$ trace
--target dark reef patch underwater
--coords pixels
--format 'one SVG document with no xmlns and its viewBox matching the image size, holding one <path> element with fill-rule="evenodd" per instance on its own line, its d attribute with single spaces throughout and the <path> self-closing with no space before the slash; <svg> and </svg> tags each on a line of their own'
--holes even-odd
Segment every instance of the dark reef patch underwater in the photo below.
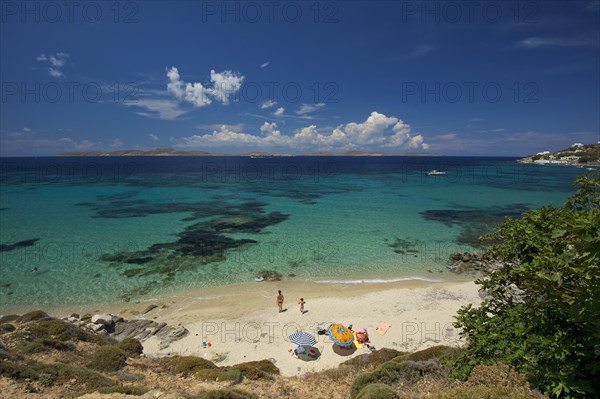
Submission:
<svg viewBox="0 0 600 399">
<path fill-rule="evenodd" d="M 6 252 L 35 245 L 36 242 L 39 241 L 39 238 L 32 238 L 34 239 L 30 239 L 21 241 L 11 244 L 0 244 L 0 252 Z"/>
<path fill-rule="evenodd" d="M 468 245 L 476 248 L 480 248 L 482 244 L 478 237 L 484 234 L 492 231 L 494 227 L 500 223 L 506 217 L 517 217 L 527 210 L 532 209 L 530 204 L 515 203 L 501 206 L 481 207 L 472 207 L 456 206 L 451 209 L 433 209 L 420 212 L 420 215 L 426 220 L 439 222 L 449 227 L 458 226 L 461 230 L 455 242 L 460 245 Z"/>
<path fill-rule="evenodd" d="M 110 254 L 103 254 L 99 259 L 120 270 L 120 274 L 128 278 L 135 278 L 152 276 L 153 280 L 126 292 L 121 297 L 127 301 L 133 296 L 144 295 L 158 285 L 164 286 L 172 283 L 177 273 L 191 270 L 213 263 L 226 261 L 226 251 L 257 243 L 256 239 L 234 238 L 230 236 L 238 233 L 253 234 L 264 234 L 267 227 L 284 221 L 290 216 L 279 212 L 267 213 L 264 209 L 267 203 L 253 200 L 239 203 L 228 203 L 222 200 L 217 200 L 195 203 L 174 202 L 164 203 L 150 203 L 144 200 L 130 199 L 137 194 L 130 192 L 107 196 L 98 196 L 96 203 L 83 202 L 76 205 L 90 207 L 95 213 L 92 218 L 121 218 L 144 217 L 149 215 L 169 213 L 184 213 L 192 214 L 181 219 L 183 221 L 192 221 L 200 219 L 206 219 L 188 226 L 177 235 L 177 240 L 172 242 L 156 243 L 142 250 L 129 251 L 125 250 Z"/>
</svg>

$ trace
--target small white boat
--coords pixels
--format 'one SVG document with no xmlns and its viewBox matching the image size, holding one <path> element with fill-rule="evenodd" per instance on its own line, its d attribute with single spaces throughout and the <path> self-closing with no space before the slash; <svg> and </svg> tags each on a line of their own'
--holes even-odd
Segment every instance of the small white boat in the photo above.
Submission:
<svg viewBox="0 0 600 399">
<path fill-rule="evenodd" d="M 427 173 L 428 176 L 443 175 L 444 175 L 447 173 L 443 171 L 438 171 L 434 169 L 428 172 Z"/>
</svg>

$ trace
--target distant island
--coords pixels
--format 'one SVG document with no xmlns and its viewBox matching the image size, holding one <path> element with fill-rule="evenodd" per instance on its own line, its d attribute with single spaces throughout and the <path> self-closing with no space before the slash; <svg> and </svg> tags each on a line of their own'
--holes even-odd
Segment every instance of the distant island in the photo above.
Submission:
<svg viewBox="0 0 600 399">
<path fill-rule="evenodd" d="M 251 152 L 236 154 L 230 154 L 214 152 L 196 151 L 188 151 L 176 150 L 172 148 L 156 148 L 158 149 L 139 150 L 135 149 L 111 151 L 68 152 L 60 153 L 59 156 L 119 156 L 123 157 L 128 156 L 236 156 L 260 158 L 275 157 L 306 156 L 400 156 L 443 156 L 438 154 L 387 154 L 379 152 L 358 151 L 336 152 L 327 152 L 323 151 L 305 154 L 294 155 L 290 154 L 280 154 L 265 152 Z"/>
<path fill-rule="evenodd" d="M 536 164 L 570 165 L 581 166 L 600 166 L 600 142 L 593 144 L 588 144 L 576 143 L 566 149 L 554 152 L 544 151 L 518 160 L 519 163 Z"/>
</svg>

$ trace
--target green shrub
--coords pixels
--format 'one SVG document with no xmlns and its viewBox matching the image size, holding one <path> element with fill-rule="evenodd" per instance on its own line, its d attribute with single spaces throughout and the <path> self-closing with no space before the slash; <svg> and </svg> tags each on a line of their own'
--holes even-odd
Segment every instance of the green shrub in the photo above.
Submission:
<svg viewBox="0 0 600 399">
<path fill-rule="evenodd" d="M 205 369 L 199 370 L 194 373 L 194 377 L 201 380 L 212 381 L 230 381 L 239 382 L 242 378 L 242 374 L 241 370 L 230 368 L 219 368 L 217 369 Z"/>
<path fill-rule="evenodd" d="M 7 323 L 9 323 L 17 320 L 21 316 L 17 315 L 13 314 L 14 315 L 8 315 L 0 317 L 0 324 Z"/>
<path fill-rule="evenodd" d="M 18 381 L 23 381 L 27 379 L 39 381 L 47 385 L 65 383 L 74 379 L 81 383 L 85 383 L 88 388 L 98 388 L 116 385 L 114 381 L 100 374 L 83 367 L 61 363 L 43 363 L 34 361 L 20 362 L 16 362 L 0 360 L 0 375 Z"/>
<path fill-rule="evenodd" d="M 503 267 L 477 281 L 487 296 L 479 307 L 465 306 L 459 310 L 455 327 L 460 328 L 467 344 L 466 349 L 452 373 L 453 377 L 464 379 L 472 367 L 481 363 L 505 363 L 515 367 L 524 374 L 533 386 L 554 397 L 565 398 L 600 397 L 600 385 L 592 383 L 600 380 L 600 358 L 597 351 L 600 346 L 600 319 L 598 315 L 600 306 L 600 184 L 600 172 L 579 176 L 575 182 L 580 188 L 559 208 L 549 206 L 526 212 L 517 219 L 508 218 L 489 236 L 484 238 L 493 244 L 486 250 L 487 255 L 504 263 Z"/>
<path fill-rule="evenodd" d="M 399 381 L 406 383 L 414 383 L 426 376 L 436 378 L 445 378 L 447 374 L 436 359 L 422 361 L 410 361 L 410 360 L 399 362 L 392 360 L 379 365 L 376 369 L 371 372 L 360 374 L 354 381 L 351 388 L 351 397 L 354 399 L 365 386 L 374 383 L 379 383 L 391 385 Z"/>
<path fill-rule="evenodd" d="M 399 397 L 395 391 L 389 386 L 381 383 L 367 385 L 362 389 L 356 397 L 356 399 L 399 399 Z"/>
<path fill-rule="evenodd" d="M 121 370 L 121 371 L 117 372 L 116 375 L 117 378 L 123 381 L 131 382 L 135 382 L 144 380 L 146 378 L 144 374 L 136 373 L 132 373 Z"/>
<path fill-rule="evenodd" d="M 176 374 L 181 374 L 184 376 L 189 376 L 196 373 L 197 371 L 207 369 L 215 369 L 218 367 L 211 362 L 205 359 L 193 356 L 187 356 L 181 357 L 177 356 L 170 359 L 173 370 Z"/>
<path fill-rule="evenodd" d="M 91 361 L 89 365 L 90 367 L 100 371 L 107 371 L 105 372 L 117 371 L 125 366 L 127 357 L 125 352 L 116 346 L 101 346 L 94 351 Z"/>
<path fill-rule="evenodd" d="M 39 353 L 46 352 L 51 350 L 39 340 L 36 340 L 32 342 L 28 342 L 20 343 L 15 346 L 15 350 L 20 353 L 26 354 Z"/>
<path fill-rule="evenodd" d="M 189 399 L 253 399 L 257 398 L 256 395 L 251 394 L 240 390 L 233 389 L 231 390 L 228 389 L 224 390 L 214 390 L 205 392 L 192 397 Z"/>
<path fill-rule="evenodd" d="M 37 320 L 45 319 L 50 318 L 48 314 L 40 310 L 35 310 L 37 311 L 32 311 L 25 314 L 21 316 L 16 319 L 16 322 L 20 323 L 24 323 Z"/>
<path fill-rule="evenodd" d="M 37 339 L 31 342 L 22 342 L 17 344 L 15 348 L 18 352 L 27 354 L 34 353 L 39 353 L 48 351 L 52 349 L 63 351 L 72 351 L 76 349 L 76 346 L 72 343 L 67 343 L 50 339 Z"/>
<path fill-rule="evenodd" d="M 49 339 L 42 339 L 42 344 L 49 348 L 50 348 L 61 351 L 73 351 L 76 349 L 76 345 L 74 343 L 70 342 L 65 342 Z"/>
<path fill-rule="evenodd" d="M 143 346 L 140 342 L 139 340 L 132 338 L 128 338 L 118 343 L 118 347 L 131 356 L 135 356 L 139 355 L 143 353 Z"/>
<path fill-rule="evenodd" d="M 44 338 L 52 338 L 64 341 L 74 339 L 78 339 L 79 335 L 77 327 L 63 321 L 55 319 L 45 320 L 30 324 L 27 329 L 33 338 L 43 339 Z"/>
<path fill-rule="evenodd" d="M 251 380 L 268 379 L 272 379 L 274 375 L 279 375 L 280 371 L 271 361 L 265 360 L 255 361 L 243 363 L 238 364 L 231 367 L 233 369 L 239 370 L 242 372 L 243 376 Z"/>
<path fill-rule="evenodd" d="M 377 382 L 372 372 L 366 372 L 359 375 L 355 378 L 351 387 L 351 399 L 355 399 L 360 392 L 364 387 L 368 385 Z"/>
<path fill-rule="evenodd" d="M 104 394 L 119 393 L 129 395 L 139 396 L 143 395 L 149 391 L 149 388 L 130 387 L 120 386 L 114 386 L 112 387 L 107 387 L 98 389 L 97 392 Z"/>
<path fill-rule="evenodd" d="M 53 339 L 61 341 L 82 341 L 94 343 L 100 345 L 113 345 L 116 341 L 110 337 L 90 333 L 76 326 L 58 319 L 48 319 L 29 324 L 27 327 L 30 337 L 34 339 Z"/>
<path fill-rule="evenodd" d="M 0 324 L 0 334 L 8 333 L 11 332 L 15 331 L 16 327 L 11 324 L 5 323 L 4 324 Z"/>
<path fill-rule="evenodd" d="M 515 399 L 539 399 L 540 396 L 517 388 L 497 386 L 493 387 L 483 386 L 472 386 L 470 387 L 462 387 L 453 389 L 449 391 L 432 396 L 431 399 L 508 399 L 506 398 Z"/>
<path fill-rule="evenodd" d="M 359 355 L 352 358 L 342 363 L 342 365 L 346 365 L 358 367 L 363 367 L 370 366 L 375 367 L 390 360 L 404 356 L 408 356 L 408 353 L 398 351 L 393 349 L 385 348 L 380 349 L 369 353 Z"/>
<path fill-rule="evenodd" d="M 454 348 L 442 345 L 434 346 L 423 350 L 417 351 L 412 353 L 407 356 L 406 360 L 420 361 L 427 360 L 434 358 L 439 358 L 448 353 L 454 350 Z"/>
<path fill-rule="evenodd" d="M 15 380 L 20 381 L 27 379 L 36 380 L 39 373 L 33 369 L 29 367 L 26 363 L 7 361 L 8 360 L 0 360 L 0 375 L 7 378 Z"/>
</svg>

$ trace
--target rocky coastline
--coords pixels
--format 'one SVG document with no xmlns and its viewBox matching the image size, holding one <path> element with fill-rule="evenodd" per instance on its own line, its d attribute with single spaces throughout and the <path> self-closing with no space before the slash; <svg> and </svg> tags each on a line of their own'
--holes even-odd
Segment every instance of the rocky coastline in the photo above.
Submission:
<svg viewBox="0 0 600 399">
<path fill-rule="evenodd" d="M 92 315 L 88 314 L 81 316 L 78 314 L 74 313 L 69 316 L 61 319 L 85 330 L 99 334 L 109 336 L 119 342 L 132 338 L 142 342 L 151 337 L 156 337 L 160 339 L 160 349 L 166 348 L 172 343 L 184 337 L 190 332 L 183 326 L 172 327 L 163 322 L 158 323 L 152 320 L 142 319 L 127 320 L 120 316 L 106 313 Z M 143 313 L 148 313 L 153 305 L 152 305 Z"/>
</svg>

